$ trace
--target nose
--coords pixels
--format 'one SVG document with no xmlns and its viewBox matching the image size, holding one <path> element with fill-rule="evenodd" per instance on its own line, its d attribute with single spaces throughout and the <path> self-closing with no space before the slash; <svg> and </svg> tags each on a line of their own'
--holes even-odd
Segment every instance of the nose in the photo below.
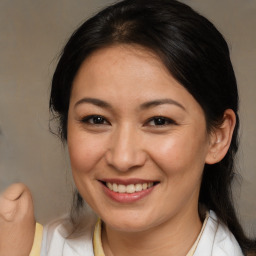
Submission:
<svg viewBox="0 0 256 256">
<path fill-rule="evenodd" d="M 146 153 L 143 149 L 142 144 L 142 139 L 139 133 L 133 128 L 128 125 L 116 130 L 111 138 L 110 146 L 106 153 L 106 158 L 107 164 L 119 171 L 124 172 L 144 165 L 146 160 Z"/>
</svg>

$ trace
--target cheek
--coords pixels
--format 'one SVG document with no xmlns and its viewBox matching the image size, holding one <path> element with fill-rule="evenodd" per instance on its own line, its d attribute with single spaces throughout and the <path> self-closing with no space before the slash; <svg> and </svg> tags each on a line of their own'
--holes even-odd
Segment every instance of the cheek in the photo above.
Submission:
<svg viewBox="0 0 256 256">
<path fill-rule="evenodd" d="M 181 168 L 185 165 L 185 160 L 187 153 L 185 147 L 185 143 L 182 143 L 175 140 L 168 139 L 164 140 L 160 143 L 161 146 L 157 148 L 152 148 L 151 152 L 153 153 L 151 154 L 153 159 L 162 170 L 168 171 L 168 173 L 174 173 L 179 172 Z"/>
<path fill-rule="evenodd" d="M 157 143 L 158 147 L 151 147 L 151 157 L 157 164 L 163 170 L 165 170 L 166 174 L 170 174 L 183 173 L 189 170 L 190 174 L 193 170 L 201 173 L 205 162 L 206 150 L 206 141 L 200 137 L 196 133 L 190 134 L 186 133 L 167 136 L 168 137 L 162 138 Z"/>
<path fill-rule="evenodd" d="M 101 142 L 101 138 L 93 138 L 92 140 L 91 136 L 87 136 L 84 134 L 79 133 L 79 131 L 77 132 L 70 132 L 70 134 L 68 137 L 68 147 L 72 171 L 75 174 L 81 175 L 90 172 L 90 171 L 93 167 L 101 158 L 103 154 L 103 147 L 99 146 Z"/>
</svg>

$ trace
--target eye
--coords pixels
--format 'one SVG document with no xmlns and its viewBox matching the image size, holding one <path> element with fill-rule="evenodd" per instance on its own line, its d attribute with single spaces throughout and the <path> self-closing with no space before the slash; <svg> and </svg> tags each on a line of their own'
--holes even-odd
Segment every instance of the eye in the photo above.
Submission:
<svg viewBox="0 0 256 256">
<path fill-rule="evenodd" d="M 90 124 L 93 125 L 105 125 L 110 123 L 102 116 L 100 115 L 89 115 L 91 116 L 87 116 L 83 118 L 82 118 L 81 122 L 84 123 Z"/>
<path fill-rule="evenodd" d="M 166 126 L 171 124 L 175 124 L 177 123 L 173 120 L 172 119 L 160 116 L 158 117 L 154 117 L 149 119 L 147 123 L 150 126 Z"/>
</svg>

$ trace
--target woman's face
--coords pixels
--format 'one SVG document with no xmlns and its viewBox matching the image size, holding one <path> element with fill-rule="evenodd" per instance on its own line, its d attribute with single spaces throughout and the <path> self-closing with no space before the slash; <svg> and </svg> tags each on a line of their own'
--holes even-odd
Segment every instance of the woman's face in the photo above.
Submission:
<svg viewBox="0 0 256 256">
<path fill-rule="evenodd" d="M 209 137 L 206 131 L 206 124 L 203 110 L 189 92 L 173 78 L 159 59 L 147 50 L 137 47 L 121 45 L 99 50 L 86 59 L 80 68 L 73 83 L 68 116 L 68 145 L 73 175 L 77 188 L 84 199 L 109 227 L 123 231 L 142 231 L 155 227 L 172 220 L 178 216 L 197 212 L 198 198 L 202 173 L 209 149 Z"/>
</svg>

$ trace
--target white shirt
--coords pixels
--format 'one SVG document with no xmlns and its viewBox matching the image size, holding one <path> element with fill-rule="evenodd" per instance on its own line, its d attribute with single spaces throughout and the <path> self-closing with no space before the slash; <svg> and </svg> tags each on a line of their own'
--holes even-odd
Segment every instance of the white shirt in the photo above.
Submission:
<svg viewBox="0 0 256 256">
<path fill-rule="evenodd" d="M 64 218 L 51 223 L 44 228 L 43 241 L 42 243 L 41 256 L 94 256 L 92 239 L 94 230 L 94 227 L 97 220 L 96 216 L 90 214 L 84 221 L 84 222 L 77 231 L 70 235 L 73 228 L 68 219 Z M 228 228 L 218 221 L 216 214 L 212 211 L 210 211 L 210 215 L 208 219 L 194 254 L 194 256 L 243 256 L 240 246 Z"/>
</svg>

